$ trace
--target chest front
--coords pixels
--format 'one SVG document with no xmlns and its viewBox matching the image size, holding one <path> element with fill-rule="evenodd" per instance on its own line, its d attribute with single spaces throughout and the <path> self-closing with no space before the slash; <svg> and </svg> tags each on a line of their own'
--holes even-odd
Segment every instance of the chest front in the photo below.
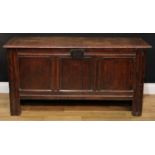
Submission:
<svg viewBox="0 0 155 155">
<path fill-rule="evenodd" d="M 9 48 L 8 51 L 10 88 L 11 108 L 11 114 L 20 114 L 20 100 L 29 99 L 50 99 L 91 100 L 129 100 L 133 101 L 132 108 L 133 115 L 141 115 L 142 109 L 143 86 L 144 74 L 145 54 L 145 50 L 142 48 L 125 48 L 117 47 L 105 48 L 104 46 L 99 48 L 95 48 L 90 45 L 89 48 L 81 46 L 69 47 L 49 47 L 47 48 L 43 46 L 40 48 L 36 46 L 22 47 Z"/>
</svg>

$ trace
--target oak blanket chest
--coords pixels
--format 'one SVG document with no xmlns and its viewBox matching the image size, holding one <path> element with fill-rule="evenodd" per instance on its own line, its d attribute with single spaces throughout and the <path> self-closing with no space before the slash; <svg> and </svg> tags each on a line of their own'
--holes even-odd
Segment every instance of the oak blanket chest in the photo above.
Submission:
<svg viewBox="0 0 155 155">
<path fill-rule="evenodd" d="M 84 100 L 132 100 L 132 114 L 136 116 L 141 115 L 142 113 L 143 88 L 144 72 L 145 52 L 147 48 L 152 48 L 145 41 L 140 38 L 121 38 L 87 37 L 15 37 L 8 41 L 3 48 L 7 48 L 9 68 L 10 101 L 10 107 L 11 115 L 20 115 L 21 111 L 20 101 L 26 99 L 46 99 L 50 100 L 53 99 Z"/>
</svg>

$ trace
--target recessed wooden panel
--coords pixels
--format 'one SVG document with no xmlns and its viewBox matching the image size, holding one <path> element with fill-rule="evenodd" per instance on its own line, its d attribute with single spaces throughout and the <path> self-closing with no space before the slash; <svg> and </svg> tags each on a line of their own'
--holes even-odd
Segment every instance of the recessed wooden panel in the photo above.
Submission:
<svg viewBox="0 0 155 155">
<path fill-rule="evenodd" d="M 52 68 L 51 59 L 48 57 L 47 57 L 23 56 L 24 57 L 19 57 L 19 69 L 20 85 L 20 89 L 25 90 L 50 90 L 52 85 L 51 84 L 51 78 L 52 80 L 51 73 L 51 66 Z"/>
<path fill-rule="evenodd" d="M 133 88 L 134 77 L 132 76 L 136 75 L 134 73 L 134 59 L 132 58 L 104 58 L 98 60 L 98 70 L 97 81 L 98 89 L 101 90 L 132 90 Z"/>
<path fill-rule="evenodd" d="M 60 86 L 60 90 L 69 90 L 73 91 L 74 90 L 82 90 L 80 91 L 90 90 L 92 89 L 93 81 L 93 67 L 92 69 L 93 62 L 91 58 L 78 59 L 66 58 L 61 58 L 60 61 L 60 71 L 59 76 Z"/>
</svg>

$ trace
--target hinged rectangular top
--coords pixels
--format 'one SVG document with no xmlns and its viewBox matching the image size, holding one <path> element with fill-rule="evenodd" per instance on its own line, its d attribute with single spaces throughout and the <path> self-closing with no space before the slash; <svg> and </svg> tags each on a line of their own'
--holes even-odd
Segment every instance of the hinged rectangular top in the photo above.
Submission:
<svg viewBox="0 0 155 155">
<path fill-rule="evenodd" d="M 7 48 L 151 48 L 151 46 L 141 38 L 133 38 L 115 37 L 110 38 L 108 37 L 16 37 L 11 39 L 2 47 Z"/>
</svg>

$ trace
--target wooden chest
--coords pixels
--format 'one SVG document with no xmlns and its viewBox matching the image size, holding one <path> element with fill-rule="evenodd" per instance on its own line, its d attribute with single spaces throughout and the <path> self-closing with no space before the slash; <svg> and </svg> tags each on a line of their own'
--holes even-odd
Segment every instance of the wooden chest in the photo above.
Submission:
<svg viewBox="0 0 155 155">
<path fill-rule="evenodd" d="M 77 100 L 132 100 L 132 114 L 137 116 L 142 114 L 143 83 L 144 77 L 144 66 L 145 52 L 147 48 L 152 48 L 145 41 L 140 38 L 119 38 L 87 37 L 18 37 L 10 40 L 3 47 L 8 49 L 9 74 L 10 88 L 10 107 L 12 115 L 20 115 L 21 111 L 20 100 L 27 99 L 55 99 L 62 100 L 60 99 Z"/>
</svg>

